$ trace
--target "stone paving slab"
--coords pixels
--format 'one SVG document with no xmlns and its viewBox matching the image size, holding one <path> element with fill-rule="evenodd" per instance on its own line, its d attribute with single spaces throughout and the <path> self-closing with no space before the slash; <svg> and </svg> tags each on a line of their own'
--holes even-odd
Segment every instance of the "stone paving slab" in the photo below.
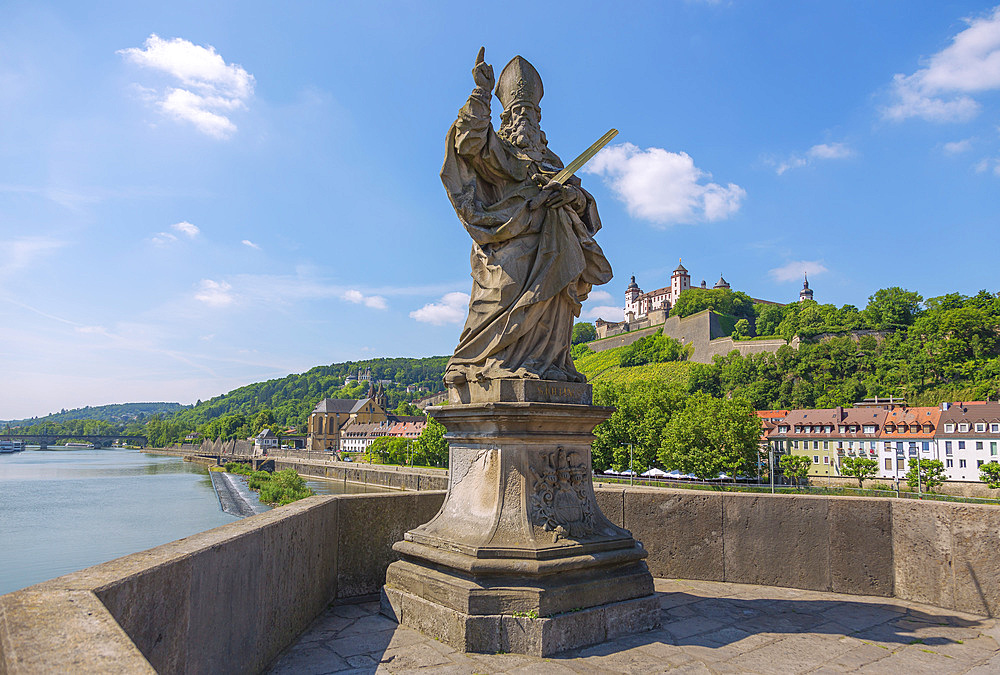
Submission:
<svg viewBox="0 0 1000 675">
<path fill-rule="evenodd" d="M 662 610 L 661 628 L 543 659 L 515 654 L 466 654 L 380 616 L 378 602 L 331 606 L 272 664 L 272 674 L 383 673 L 707 673 L 903 673 L 907 675 L 957 673 L 1000 673 L 1000 624 L 995 620 L 900 600 L 720 582 L 656 579 L 655 583 Z"/>
</svg>

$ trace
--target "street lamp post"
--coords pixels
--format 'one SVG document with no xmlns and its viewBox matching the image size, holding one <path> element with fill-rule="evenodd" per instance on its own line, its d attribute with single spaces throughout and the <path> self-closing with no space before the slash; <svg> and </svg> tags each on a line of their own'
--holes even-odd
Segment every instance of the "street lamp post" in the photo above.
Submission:
<svg viewBox="0 0 1000 675">
<path fill-rule="evenodd" d="M 770 486 L 770 490 L 773 495 L 774 491 L 774 479 L 773 442 L 768 443 L 769 470 Z"/>
<path fill-rule="evenodd" d="M 630 454 L 630 464 L 629 468 L 630 474 L 630 485 L 634 485 L 634 479 L 633 456 L 633 446 L 630 442 L 629 448 Z"/>
</svg>

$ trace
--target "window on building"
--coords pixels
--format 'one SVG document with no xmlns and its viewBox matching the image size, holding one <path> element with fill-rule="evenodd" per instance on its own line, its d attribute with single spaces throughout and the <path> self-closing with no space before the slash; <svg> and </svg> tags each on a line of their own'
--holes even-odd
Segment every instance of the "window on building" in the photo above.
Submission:
<svg viewBox="0 0 1000 675">
<path fill-rule="evenodd" d="M 909 456 L 916 456 L 917 452 L 917 449 L 916 442 L 910 442 L 908 448 L 908 452 Z"/>
<path fill-rule="evenodd" d="M 980 441 L 976 441 L 976 450 L 981 452 L 984 448 L 984 442 Z"/>
<path fill-rule="evenodd" d="M 905 469 L 905 460 L 903 459 L 897 459 L 897 470 L 901 470 Z"/>
<path fill-rule="evenodd" d="M 830 459 L 829 456 L 823 456 L 824 464 L 828 465 L 830 463 Z"/>
<path fill-rule="evenodd" d="M 823 441 L 823 449 L 825 450 L 829 449 L 829 441 Z"/>
<path fill-rule="evenodd" d="M 891 451 L 892 446 L 891 442 L 884 442 L 883 449 L 886 451 Z"/>
<path fill-rule="evenodd" d="M 846 429 L 846 426 L 844 425 L 838 425 L 838 432 L 842 434 L 845 433 Z"/>
<path fill-rule="evenodd" d="M 952 468 L 953 466 L 953 460 L 951 459 L 946 459 L 946 468 Z"/>
<path fill-rule="evenodd" d="M 818 464 L 819 462 L 819 457 L 818 455 L 814 455 L 813 458 L 813 462 L 814 464 Z"/>
<path fill-rule="evenodd" d="M 969 431 L 969 424 L 967 423 L 959 423 L 958 427 L 958 431 L 961 433 L 965 433 Z"/>
<path fill-rule="evenodd" d="M 981 433 L 986 431 L 986 424 L 984 423 L 976 423 L 975 426 L 975 431 Z"/>
<path fill-rule="evenodd" d="M 960 459 L 959 462 L 959 468 L 966 468 L 966 460 L 964 459 Z"/>
<path fill-rule="evenodd" d="M 886 458 L 885 461 L 885 468 L 888 472 L 892 470 L 892 459 L 890 458 Z"/>
<path fill-rule="evenodd" d="M 873 451 L 876 449 L 876 442 L 874 441 L 870 441 L 869 444 L 869 448 L 872 452 Z"/>
<path fill-rule="evenodd" d="M 990 423 L 990 432 L 993 433 L 1000 433 L 1000 423 Z"/>
<path fill-rule="evenodd" d="M 958 449 L 960 450 L 964 450 L 965 448 L 965 441 L 958 441 Z"/>
<path fill-rule="evenodd" d="M 996 456 L 997 454 L 997 442 L 991 442 L 990 445 L 990 452 L 991 456 Z"/>
<path fill-rule="evenodd" d="M 817 441 L 813 441 L 813 448 L 814 450 L 819 449 L 819 442 Z"/>
<path fill-rule="evenodd" d="M 944 428 L 945 433 L 953 433 L 955 430 L 955 425 L 950 423 L 945 423 Z"/>
<path fill-rule="evenodd" d="M 929 452 L 929 443 L 928 441 L 924 441 L 921 448 L 923 452 Z"/>
<path fill-rule="evenodd" d="M 902 454 L 904 450 L 904 447 L 903 442 L 899 441 L 901 442 L 896 442 L 896 448 L 897 454 Z"/>
<path fill-rule="evenodd" d="M 871 434 L 875 433 L 875 426 L 873 425 L 864 425 L 863 428 L 863 433 L 867 434 Z"/>
<path fill-rule="evenodd" d="M 952 441 L 945 441 L 945 454 L 948 455 L 953 455 Z"/>
<path fill-rule="evenodd" d="M 977 467 L 981 467 L 984 463 L 984 460 L 980 459 L 981 460 L 977 460 Z"/>
</svg>

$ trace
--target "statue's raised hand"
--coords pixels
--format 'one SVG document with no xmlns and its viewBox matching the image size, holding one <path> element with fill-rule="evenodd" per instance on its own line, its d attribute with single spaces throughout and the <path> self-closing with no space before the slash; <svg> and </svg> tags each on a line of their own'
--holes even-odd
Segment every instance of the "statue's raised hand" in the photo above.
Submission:
<svg viewBox="0 0 1000 675">
<path fill-rule="evenodd" d="M 492 92 L 495 84 L 494 72 L 492 66 L 486 63 L 484 58 L 485 54 L 485 47 L 481 47 L 477 56 L 476 62 L 472 71 L 475 83 L 479 87 L 484 89 L 488 92 Z"/>
</svg>

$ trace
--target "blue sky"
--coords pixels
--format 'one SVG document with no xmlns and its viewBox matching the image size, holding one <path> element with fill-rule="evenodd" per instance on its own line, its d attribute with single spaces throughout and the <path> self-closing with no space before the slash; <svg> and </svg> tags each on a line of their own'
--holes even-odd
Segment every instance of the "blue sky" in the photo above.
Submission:
<svg viewBox="0 0 1000 675">
<path fill-rule="evenodd" d="M 56 3 L 7 1 L 0 10 L 0 420 L 110 402 L 165 400 L 192 403 L 249 383 L 353 358 L 450 354 L 464 319 L 470 240 L 449 205 L 438 177 L 446 130 L 473 86 L 470 70 L 481 44 L 497 73 L 517 53 L 532 61 L 545 81 L 542 124 L 552 149 L 567 162 L 612 126 L 621 134 L 580 176 L 600 206 L 604 227 L 598 237 L 616 274 L 584 307 L 585 318 L 614 318 L 631 274 L 646 291 L 665 285 L 680 256 L 696 282 L 724 277 L 737 289 L 776 301 L 794 301 L 805 269 L 819 301 L 862 306 L 876 289 L 895 284 L 930 295 L 998 288 L 995 260 L 1000 238 L 1000 8 L 979 2 L 791 2 L 476 3 L 288 2 Z"/>
</svg>

